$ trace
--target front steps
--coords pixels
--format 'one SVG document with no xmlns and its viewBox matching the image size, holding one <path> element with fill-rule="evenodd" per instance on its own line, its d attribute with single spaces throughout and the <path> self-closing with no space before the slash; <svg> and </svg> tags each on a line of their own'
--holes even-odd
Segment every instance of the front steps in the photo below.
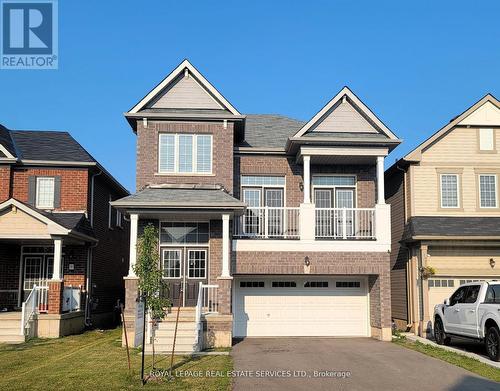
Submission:
<svg viewBox="0 0 500 391">
<path fill-rule="evenodd" d="M 24 335 L 20 335 L 21 316 L 21 312 L 2 312 L 0 315 L 0 343 L 17 344 L 25 342 L 25 338 Z"/>
<path fill-rule="evenodd" d="M 191 307 L 184 307 L 180 309 L 175 348 L 175 354 L 190 354 L 196 351 L 196 333 L 195 308 Z M 155 353 L 164 354 L 170 354 L 172 351 L 172 347 L 176 321 L 177 309 L 173 309 L 162 321 L 158 323 L 157 327 L 154 333 L 155 337 Z M 146 342 L 145 353 L 152 354 L 152 345 Z"/>
</svg>

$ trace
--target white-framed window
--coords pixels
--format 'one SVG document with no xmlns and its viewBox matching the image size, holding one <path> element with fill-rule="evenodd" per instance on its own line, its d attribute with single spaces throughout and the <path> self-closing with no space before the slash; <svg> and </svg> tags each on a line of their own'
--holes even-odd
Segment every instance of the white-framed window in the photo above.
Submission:
<svg viewBox="0 0 500 391">
<path fill-rule="evenodd" d="M 240 281 L 240 288 L 264 288 L 265 286 L 265 285 L 264 281 Z"/>
<path fill-rule="evenodd" d="M 182 134 L 160 133 L 159 138 L 159 144 L 158 169 L 159 173 L 199 174 L 212 174 L 212 166 L 213 144 L 212 135 L 205 134 L 201 135 L 187 134 Z"/>
<path fill-rule="evenodd" d="M 479 186 L 480 208 L 497 208 L 497 179 L 496 175 L 492 174 L 479 174 Z"/>
<path fill-rule="evenodd" d="M 359 281 L 336 281 L 336 288 L 360 288 L 361 284 L 361 282 Z"/>
<path fill-rule="evenodd" d="M 456 174 L 440 174 L 441 198 L 441 208 L 459 208 L 459 176 Z"/>
<path fill-rule="evenodd" d="M 110 194 L 108 204 L 108 228 L 111 229 L 112 229 L 112 208 L 111 203 L 112 199 Z"/>
<path fill-rule="evenodd" d="M 205 278 L 206 276 L 207 252 L 207 250 L 201 249 L 200 250 L 196 249 L 197 250 L 188 250 L 188 278 Z"/>
<path fill-rule="evenodd" d="M 40 209 L 50 209 L 54 208 L 55 190 L 55 177 L 36 177 L 36 207 Z"/>
<path fill-rule="evenodd" d="M 482 151 L 493 151 L 495 146 L 494 139 L 494 129 L 479 129 L 479 150 Z"/>
<path fill-rule="evenodd" d="M 163 249 L 162 254 L 162 260 L 163 278 L 177 278 L 181 277 L 181 250 L 176 249 L 174 250 L 167 249 Z"/>
<path fill-rule="evenodd" d="M 116 210 L 116 226 L 121 228 L 122 226 L 122 213 L 118 210 Z"/>
</svg>

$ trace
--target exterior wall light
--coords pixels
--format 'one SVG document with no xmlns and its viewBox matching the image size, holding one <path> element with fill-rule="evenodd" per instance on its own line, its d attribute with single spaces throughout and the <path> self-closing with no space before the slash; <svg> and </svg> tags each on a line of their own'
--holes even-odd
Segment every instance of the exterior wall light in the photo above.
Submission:
<svg viewBox="0 0 500 391">
<path fill-rule="evenodd" d="M 306 266 L 310 266 L 310 260 L 308 256 L 307 255 L 304 259 L 304 262 Z"/>
<path fill-rule="evenodd" d="M 494 268 L 496 263 L 494 259 L 492 258 L 490 258 L 489 263 L 492 269 L 493 268 Z"/>
</svg>

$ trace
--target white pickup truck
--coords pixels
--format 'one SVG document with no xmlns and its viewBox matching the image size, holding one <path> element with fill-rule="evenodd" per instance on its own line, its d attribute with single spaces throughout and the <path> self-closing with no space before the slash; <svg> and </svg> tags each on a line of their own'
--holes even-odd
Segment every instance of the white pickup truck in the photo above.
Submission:
<svg viewBox="0 0 500 391">
<path fill-rule="evenodd" d="M 474 282 L 461 285 L 450 298 L 445 300 L 443 304 L 436 305 L 434 311 L 434 337 L 437 343 L 448 345 L 453 337 L 469 338 L 484 342 L 488 356 L 495 361 L 500 361 L 500 280 L 490 282 Z"/>
</svg>

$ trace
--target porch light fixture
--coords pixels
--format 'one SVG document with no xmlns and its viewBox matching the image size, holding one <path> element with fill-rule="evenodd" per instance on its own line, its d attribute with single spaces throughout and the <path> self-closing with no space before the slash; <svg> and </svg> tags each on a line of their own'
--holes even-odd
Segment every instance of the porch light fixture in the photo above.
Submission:
<svg viewBox="0 0 500 391">
<path fill-rule="evenodd" d="M 493 268 L 494 268 L 496 263 L 494 259 L 492 258 L 490 258 L 489 263 L 492 269 Z"/>
<path fill-rule="evenodd" d="M 304 189 L 304 184 L 301 182 L 299 185 L 300 192 L 301 191 L 305 190 Z"/>
<path fill-rule="evenodd" d="M 308 256 L 307 255 L 304 259 L 304 262 L 306 266 L 310 266 L 310 260 Z"/>
</svg>

